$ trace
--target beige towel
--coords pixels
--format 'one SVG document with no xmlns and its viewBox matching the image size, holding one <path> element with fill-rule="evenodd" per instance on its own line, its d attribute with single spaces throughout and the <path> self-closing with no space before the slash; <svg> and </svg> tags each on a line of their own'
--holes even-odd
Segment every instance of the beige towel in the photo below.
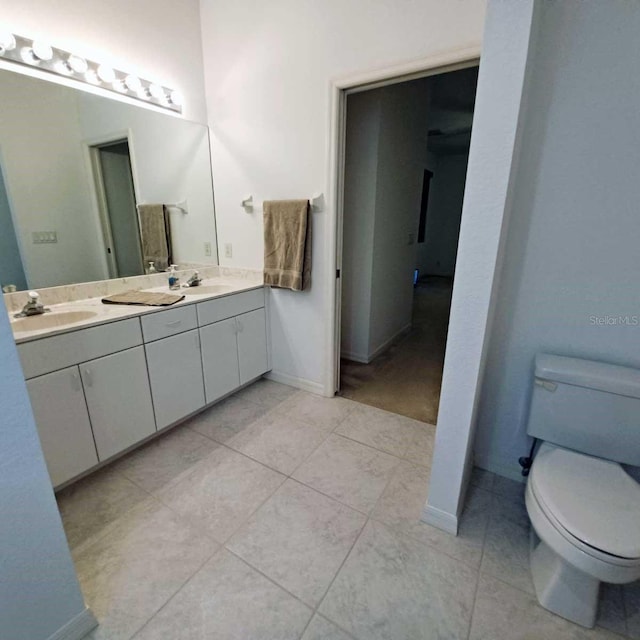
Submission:
<svg viewBox="0 0 640 640">
<path fill-rule="evenodd" d="M 105 297 L 101 300 L 105 304 L 144 305 L 149 306 L 169 306 L 178 302 L 184 299 L 185 295 L 172 294 L 155 292 L 147 292 L 135 290 L 131 290 Z"/>
<path fill-rule="evenodd" d="M 264 219 L 264 284 L 274 287 L 288 288 L 298 292 L 310 288 L 311 264 L 311 219 L 308 200 L 287 200 L 283 201 L 263 201 Z"/>
<path fill-rule="evenodd" d="M 166 270 L 172 262 L 172 253 L 169 214 L 167 208 L 161 204 L 140 204 L 137 206 L 140 220 L 141 240 L 145 269 L 149 262 L 153 262 L 158 271 Z"/>
</svg>

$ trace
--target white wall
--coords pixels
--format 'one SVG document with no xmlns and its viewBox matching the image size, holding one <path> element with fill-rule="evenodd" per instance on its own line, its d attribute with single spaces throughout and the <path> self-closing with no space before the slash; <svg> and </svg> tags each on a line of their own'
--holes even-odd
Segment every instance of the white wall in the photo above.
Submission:
<svg viewBox="0 0 640 640">
<path fill-rule="evenodd" d="M 426 157 L 429 92 L 428 80 L 424 79 L 350 95 L 347 100 L 347 133 L 345 167 L 345 201 L 344 205 L 342 351 L 344 356 L 362 362 L 370 362 L 399 334 L 410 326 L 413 301 L 413 279 L 423 171 Z"/>
<path fill-rule="evenodd" d="M 382 101 L 374 239 L 370 342 L 369 349 L 370 357 L 376 355 L 403 331 L 410 327 L 413 303 L 413 285 L 423 174 L 426 161 L 429 99 L 429 84 L 428 79 L 382 88 Z"/>
<path fill-rule="evenodd" d="M 2 71 L 2 114 L 0 118 L 0 137 L 7 189 L 17 225 L 16 231 L 22 250 L 23 261 L 29 286 L 35 288 L 106 278 L 102 257 L 103 251 L 96 229 L 96 217 L 89 188 L 89 176 L 82 152 L 77 106 L 73 91 L 55 84 L 39 82 L 18 74 Z M 32 233 L 38 231 L 57 231 L 58 242 L 54 244 L 33 244 Z"/>
<path fill-rule="evenodd" d="M 374 233 L 381 103 L 379 90 L 350 95 L 347 102 L 344 208 L 342 280 L 341 353 L 347 359 L 363 362 L 368 361 L 369 355 Z"/>
<path fill-rule="evenodd" d="M 4 302 L 0 301 L 0 383 L 4 399 L 0 430 L 0 503 L 3 507 L 0 522 L 0 555 L 2 559 L 2 577 L 0 581 L 0 637 L 15 640 L 45 640 L 71 620 L 83 614 L 85 608 L 41 449 Z"/>
<path fill-rule="evenodd" d="M 256 0 L 202 0 L 201 5 L 207 99 L 212 136 L 212 157 L 215 182 L 219 243 L 233 243 L 233 259 L 220 259 L 222 264 L 261 268 L 263 263 L 262 213 L 245 214 L 238 204 L 245 193 L 252 193 L 255 200 L 308 197 L 319 190 L 327 194 L 329 188 L 328 159 L 330 116 L 330 80 L 338 77 L 388 67 L 409 60 L 480 46 L 486 4 L 481 0 L 461 0 L 454 5 L 436 0 L 325 1 L 307 0 L 277 0 L 267 3 Z M 328 280 L 334 278 L 334 265 L 325 264 L 324 249 L 329 240 L 325 225 L 329 211 L 314 214 L 313 288 L 305 294 L 276 291 L 272 297 L 273 370 L 297 380 L 312 381 L 320 391 L 325 380 L 325 311 L 329 305 L 326 295 Z"/>
<path fill-rule="evenodd" d="M 5 403 L 0 424 L 0 492 L 5 516 L 0 521 L 0 550 L 3 560 L 0 600 L 0 636 L 20 640 L 44 640 L 52 635 L 84 608 L 45 466 L 40 450 L 20 366 L 4 308 L 0 304 L 0 387 L 11 402 Z M 52 3 L 44 0 L 24 0 L 3 7 L 2 19 L 19 33 L 50 36 L 53 43 L 89 56 L 91 52 L 110 52 L 138 68 L 140 75 L 165 82 L 182 90 L 185 96 L 185 116 L 202 121 L 205 113 L 198 19 L 198 3 L 194 0 L 179 2 L 140 0 L 134 3 L 123 0 L 88 0 L 80 4 L 67 0 Z"/>
<path fill-rule="evenodd" d="M 511 476 L 519 472 L 517 457 L 527 452 L 526 422 L 534 354 L 543 351 L 640 367 L 640 329 L 636 326 L 591 324 L 591 316 L 638 315 L 638 284 L 640 280 L 640 263 L 638 259 L 640 184 L 637 173 L 640 166 L 640 146 L 636 132 L 640 131 L 640 87 L 636 63 L 640 56 L 640 4 L 621 1 L 602 3 L 597 0 L 568 0 L 542 3 L 540 37 L 534 61 L 522 156 L 516 183 L 512 217 L 485 382 L 482 389 L 475 456 L 480 465 Z"/>
<path fill-rule="evenodd" d="M 465 180 L 468 158 L 468 153 L 453 155 L 439 154 L 432 170 L 434 174 L 431 180 L 428 206 L 425 242 L 418 245 L 417 254 L 417 266 L 421 274 L 447 276 L 452 277 L 454 273 L 462 210 Z"/>
<path fill-rule="evenodd" d="M 535 32 L 535 0 L 508 1 L 491 0 L 488 6 L 484 41 L 480 64 L 459 243 L 438 419 L 428 499 L 424 512 L 424 520 L 450 531 L 456 531 L 470 465 L 479 396 L 487 351 L 487 339 L 495 306 L 497 277 L 504 252 L 504 242 L 512 205 L 512 191 L 521 138 L 523 108 L 526 104 L 525 83 L 530 52 L 535 45 L 531 35 Z"/>
</svg>

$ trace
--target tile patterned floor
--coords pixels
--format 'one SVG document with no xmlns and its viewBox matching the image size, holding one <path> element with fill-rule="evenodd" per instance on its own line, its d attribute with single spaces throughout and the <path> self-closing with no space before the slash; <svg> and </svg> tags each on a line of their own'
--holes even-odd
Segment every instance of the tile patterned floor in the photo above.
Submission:
<svg viewBox="0 0 640 640">
<path fill-rule="evenodd" d="M 343 399 L 325 399 L 263 379 L 151 443 L 59 494 L 59 505 L 86 600 L 101 624 L 89 637 L 95 640 L 198 640 L 213 639 L 262 640 L 545 639 L 562 640 L 640 638 L 640 583 L 603 589 L 598 626 L 586 631 L 540 608 L 534 598 L 527 564 L 528 528 L 522 485 L 475 469 L 459 536 L 452 537 L 419 521 L 428 488 L 435 427 Z"/>
</svg>

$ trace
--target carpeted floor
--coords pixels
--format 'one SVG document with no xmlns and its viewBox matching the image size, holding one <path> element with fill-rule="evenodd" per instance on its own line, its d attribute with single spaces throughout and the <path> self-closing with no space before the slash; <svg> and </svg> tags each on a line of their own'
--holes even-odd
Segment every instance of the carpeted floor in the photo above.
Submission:
<svg viewBox="0 0 640 640">
<path fill-rule="evenodd" d="M 436 425 L 451 297 L 452 282 L 449 278 L 427 277 L 415 287 L 412 329 L 388 350 L 369 364 L 362 364 L 346 360 L 341 360 L 341 395 L 346 398 Z"/>
</svg>

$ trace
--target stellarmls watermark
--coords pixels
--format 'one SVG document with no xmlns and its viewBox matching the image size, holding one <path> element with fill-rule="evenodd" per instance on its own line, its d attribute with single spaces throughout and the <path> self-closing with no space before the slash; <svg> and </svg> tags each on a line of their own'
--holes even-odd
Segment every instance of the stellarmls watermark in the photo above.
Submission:
<svg viewBox="0 0 640 640">
<path fill-rule="evenodd" d="M 636 315 L 617 315 L 613 316 L 607 315 L 602 316 L 590 315 L 589 320 L 590 324 L 596 326 L 640 326 L 640 316 Z"/>
</svg>

